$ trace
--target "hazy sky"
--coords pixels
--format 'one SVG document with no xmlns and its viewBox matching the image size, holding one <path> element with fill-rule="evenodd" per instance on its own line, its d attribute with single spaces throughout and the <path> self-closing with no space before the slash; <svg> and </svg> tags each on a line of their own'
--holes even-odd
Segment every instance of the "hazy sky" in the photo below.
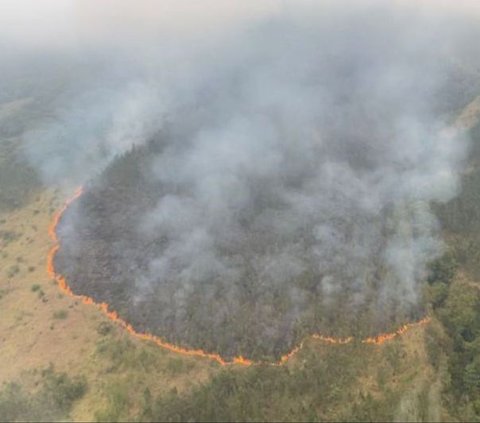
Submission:
<svg viewBox="0 0 480 423">
<path fill-rule="evenodd" d="M 120 34 L 123 38 L 147 36 L 156 32 L 173 31 L 178 34 L 209 30 L 209 28 L 230 25 L 235 21 L 270 13 L 281 6 L 282 2 L 277 0 L 229 0 L 225 1 L 213 0 L 192 1 L 184 0 L 143 0 L 137 1 L 115 0 L 5 0 L 0 3 L 0 33 L 14 41 L 41 46 L 57 47 L 96 40 L 111 41 Z"/>
<path fill-rule="evenodd" d="M 318 1 L 307 0 L 152 0 L 2 0 L 0 4 L 0 38 L 32 46 L 56 48 L 64 46 L 72 46 L 89 42 L 114 41 L 121 35 L 122 40 L 148 36 L 154 33 L 168 33 L 178 35 L 199 34 L 228 27 L 247 20 L 252 20 L 281 12 L 289 14 L 300 13 L 305 9 L 309 15 L 314 8 L 321 14 L 323 9 L 339 3 L 331 0 Z M 366 4 L 389 5 L 395 3 L 410 7 L 417 12 L 462 12 L 471 15 L 480 13 L 480 3 L 476 0 L 345 0 L 337 7 L 353 9 Z"/>
</svg>

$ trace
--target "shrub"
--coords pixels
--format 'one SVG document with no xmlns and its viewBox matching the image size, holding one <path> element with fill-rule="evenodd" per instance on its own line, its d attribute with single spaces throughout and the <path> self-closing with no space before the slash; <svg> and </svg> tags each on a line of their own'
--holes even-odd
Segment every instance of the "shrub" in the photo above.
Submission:
<svg viewBox="0 0 480 423">
<path fill-rule="evenodd" d="M 85 394 L 87 386 L 86 379 L 82 376 L 70 377 L 65 373 L 55 373 L 53 366 L 51 366 L 43 371 L 42 375 L 44 378 L 44 388 L 46 396 L 50 397 L 53 403 L 57 406 L 59 410 L 68 411 L 72 405 L 74 401 L 80 398 Z"/>
<path fill-rule="evenodd" d="M 113 327 L 112 326 L 109 322 L 101 322 L 97 327 L 97 333 L 98 333 L 103 336 L 107 335 L 108 334 L 112 331 Z"/>
<path fill-rule="evenodd" d="M 31 287 L 31 291 L 34 292 L 39 291 L 41 288 L 42 287 L 38 284 L 33 284 Z"/>
<path fill-rule="evenodd" d="M 66 319 L 68 316 L 68 311 L 63 309 L 61 310 L 55 311 L 53 314 L 53 318 L 56 319 Z"/>
<path fill-rule="evenodd" d="M 449 284 L 453 278 L 458 267 L 458 264 L 455 258 L 452 254 L 447 253 L 438 259 L 437 259 L 430 264 L 430 274 L 427 281 L 431 284 L 440 282 L 445 284 Z"/>
<path fill-rule="evenodd" d="M 12 265 L 14 266 L 10 266 L 7 272 L 7 277 L 10 278 L 11 278 L 20 272 L 20 269 L 18 265 Z"/>
</svg>

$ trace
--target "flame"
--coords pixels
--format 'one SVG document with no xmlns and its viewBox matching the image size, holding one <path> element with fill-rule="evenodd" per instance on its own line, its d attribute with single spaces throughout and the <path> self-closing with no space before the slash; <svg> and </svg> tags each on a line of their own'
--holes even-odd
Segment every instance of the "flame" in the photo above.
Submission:
<svg viewBox="0 0 480 423">
<path fill-rule="evenodd" d="M 212 360 L 223 366 L 228 365 L 233 365 L 250 366 L 256 364 L 266 364 L 276 366 L 280 366 L 286 363 L 303 348 L 305 340 L 288 353 L 284 355 L 276 362 L 256 362 L 242 356 L 234 357 L 231 361 L 227 361 L 218 354 L 214 353 L 210 353 L 200 349 L 190 349 L 175 345 L 164 340 L 157 336 L 150 333 L 137 332 L 132 326 L 120 317 L 115 311 L 110 309 L 108 304 L 104 302 L 98 303 L 92 298 L 88 296 L 75 294 L 68 285 L 66 278 L 62 275 L 56 272 L 54 263 L 56 255 L 61 247 L 57 233 L 57 227 L 68 207 L 84 193 L 83 187 L 79 187 L 75 192 L 54 215 L 48 229 L 49 235 L 54 244 L 49 251 L 47 257 L 47 273 L 52 279 L 56 281 L 61 291 L 71 297 L 81 301 L 85 304 L 97 306 L 109 319 L 120 326 L 133 336 L 139 339 L 149 341 L 154 343 L 160 347 L 172 352 L 188 356 L 201 357 Z M 397 337 L 402 335 L 409 330 L 414 327 L 429 323 L 431 319 L 427 316 L 419 321 L 406 324 L 402 326 L 394 332 L 380 334 L 376 336 L 363 339 L 360 343 L 369 344 L 380 345 Z M 319 334 L 314 334 L 309 337 L 325 343 L 339 345 L 349 344 L 355 340 L 353 337 L 341 338 L 330 337 Z"/>
<path fill-rule="evenodd" d="M 394 332 L 390 333 L 386 333 L 380 334 L 376 336 L 367 338 L 360 341 L 365 344 L 371 344 L 380 345 L 397 337 L 402 335 L 411 329 L 415 327 L 424 325 L 428 324 L 432 319 L 428 316 L 416 322 L 408 323 L 404 325 L 399 328 Z"/>
</svg>

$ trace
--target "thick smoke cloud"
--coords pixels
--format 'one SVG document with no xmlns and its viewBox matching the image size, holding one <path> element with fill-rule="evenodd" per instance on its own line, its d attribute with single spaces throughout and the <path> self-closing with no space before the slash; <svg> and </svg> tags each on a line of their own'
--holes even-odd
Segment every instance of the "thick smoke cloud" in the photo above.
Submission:
<svg viewBox="0 0 480 423">
<path fill-rule="evenodd" d="M 237 19 L 228 12 L 227 25 L 205 6 L 204 15 L 186 29 L 180 25 L 150 25 L 127 39 L 110 27 L 96 26 L 85 42 L 66 43 L 75 51 L 69 59 L 78 68 L 79 79 L 68 83 L 68 96 L 61 95 L 52 100 L 55 120 L 42 122 L 24 134 L 25 152 L 49 183 L 64 178 L 87 180 L 119 154 L 160 135 L 166 140 L 152 167 L 144 170 L 166 190 L 154 209 L 139 219 L 138 231 L 146 237 L 167 237 L 169 246 L 137 277 L 138 299 L 148 295 L 161 281 L 174 278 L 178 284 L 174 296 L 178 309 L 196 285 L 215 279 L 233 290 L 248 269 L 266 290 L 312 272 L 319 276 L 318 287 L 329 297 L 348 283 L 356 303 L 361 304 L 373 279 L 379 281 L 380 303 L 394 297 L 408 305 L 416 302 L 428 261 L 442 252 L 438 225 L 429 207 L 432 201 L 445 202 L 457 193 L 459 172 L 468 146 L 462 134 L 447 130 L 455 110 L 470 100 L 467 94 L 446 103 L 457 61 L 470 57 L 462 42 L 477 31 L 461 9 L 451 16 L 451 8 L 424 7 L 419 13 L 410 5 L 385 2 L 296 3 L 287 1 L 263 7 L 246 6 Z M 295 317 L 302 309 L 305 293 L 293 285 L 288 289 L 294 305 L 288 312 Z M 133 28 L 123 20 L 119 28 Z"/>
<path fill-rule="evenodd" d="M 396 34 L 391 49 L 380 47 L 375 61 L 390 60 L 397 54 L 410 53 L 406 61 L 413 59 L 412 49 L 416 49 L 418 55 L 430 68 L 410 77 L 422 77 L 426 83 L 435 84 L 442 75 L 433 60 L 449 60 L 452 52 L 471 62 L 479 55 L 473 54 L 470 40 L 475 38 L 475 18 L 466 19 L 464 11 L 477 12 L 476 4 L 466 1 L 455 4 L 456 12 L 452 14 L 452 4 L 445 2 L 433 8 L 424 0 L 422 8 L 408 4 L 396 7 L 381 1 L 362 1 L 324 2 L 321 6 L 306 0 L 298 2 L 280 1 L 261 2 L 243 1 L 220 2 L 212 0 L 193 7 L 182 2 L 174 5 L 167 1 L 114 2 L 70 1 L 58 8 L 56 1 L 34 2 L 23 0 L 19 2 L 4 2 L 3 26 L 0 31 L 4 56 L 2 66 L 14 74 L 27 68 L 33 73 L 39 72 L 39 85 L 44 84 L 43 74 L 53 73 L 64 84 L 45 105 L 48 117 L 24 133 L 27 144 L 26 152 L 49 183 L 62 179 L 82 180 L 99 170 L 116 155 L 125 152 L 132 145 L 142 143 L 165 123 L 165 118 L 198 97 L 196 92 L 211 84 L 216 72 L 240 72 L 248 67 L 237 58 L 237 49 L 254 65 L 261 52 L 270 49 L 266 44 L 256 49 L 253 29 L 263 25 L 265 34 L 257 36 L 266 42 L 268 21 L 280 35 L 278 41 L 271 35 L 269 41 L 275 46 L 290 37 L 290 48 L 299 49 L 292 58 L 292 80 L 296 65 L 302 67 L 303 55 L 317 54 L 310 38 L 315 37 L 314 28 L 318 27 L 318 37 L 324 37 L 321 47 L 324 53 L 333 57 L 336 49 L 343 54 L 362 55 L 362 49 L 370 50 L 370 56 L 375 56 L 376 45 L 383 42 L 382 28 L 376 28 L 377 35 L 369 34 L 369 26 L 385 18 L 385 30 Z M 391 66 L 391 78 L 402 77 L 401 72 L 414 72 L 407 63 L 399 63 L 399 67 Z M 303 32 L 307 44 L 303 46 L 300 34 L 294 31 Z M 264 67 L 268 65 L 268 51 L 264 59 Z M 285 36 L 279 25 L 285 25 Z M 16 68 L 10 62 L 21 64 Z M 10 83 L 7 78 L 5 92 Z M 403 51 L 394 51 L 399 46 Z"/>
<path fill-rule="evenodd" d="M 458 169 L 465 151 L 463 141 L 441 131 L 444 125 L 433 106 L 443 83 L 438 61 L 424 47 L 435 35 L 429 32 L 414 45 L 403 29 L 408 20 L 383 11 L 378 17 L 345 13 L 329 15 L 328 21 L 320 17 L 301 22 L 294 19 L 274 20 L 253 29 L 234 43 L 216 50 L 217 61 L 202 68 L 184 110 L 173 114 L 170 124 L 171 140 L 156 160 L 153 172 L 169 194 L 160 199 L 157 208 L 142 221 L 145 234 L 163 235 L 170 240 L 168 247 L 151 265 L 150 283 L 176 278 L 187 292 L 202 281 L 220 279 L 232 287 L 245 275 L 246 260 L 260 282 L 268 286 L 286 283 L 309 271 L 321 276 L 321 288 L 329 292 L 341 286 L 339 282 L 348 280 L 361 302 L 365 286 L 378 270 L 378 263 L 389 268 L 379 289 L 410 302 L 415 301 L 426 263 L 440 251 L 435 219 L 429 211 L 429 201 L 446 201 L 456 192 Z M 295 286 L 291 286 L 290 298 L 300 297 Z"/>
</svg>

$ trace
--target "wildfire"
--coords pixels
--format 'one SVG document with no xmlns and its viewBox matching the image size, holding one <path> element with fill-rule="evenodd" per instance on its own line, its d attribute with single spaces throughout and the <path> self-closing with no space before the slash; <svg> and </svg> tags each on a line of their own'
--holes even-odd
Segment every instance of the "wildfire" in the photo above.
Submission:
<svg viewBox="0 0 480 423">
<path fill-rule="evenodd" d="M 416 322 L 406 324 L 402 326 L 394 332 L 390 333 L 386 333 L 380 334 L 376 336 L 367 338 L 362 340 L 362 343 L 379 345 L 384 343 L 397 337 L 402 335 L 412 328 L 415 327 L 424 325 L 429 323 L 431 319 L 428 316 Z"/>
<path fill-rule="evenodd" d="M 84 192 L 83 187 L 79 187 L 71 198 L 67 200 L 64 204 L 54 215 L 48 230 L 49 235 L 54 243 L 47 256 L 47 272 L 52 279 L 56 281 L 60 289 L 66 294 L 88 305 L 95 305 L 111 320 L 123 328 L 130 334 L 138 339 L 150 341 L 163 348 L 179 354 L 206 358 L 215 361 L 221 365 L 235 365 L 249 366 L 255 364 L 268 364 L 276 366 L 284 365 L 287 361 L 303 348 L 304 340 L 290 352 L 282 356 L 278 362 L 256 362 L 241 356 L 235 357 L 231 361 L 227 361 L 218 354 L 204 351 L 200 349 L 190 349 L 178 346 L 170 343 L 153 334 L 137 332 L 130 324 L 118 316 L 116 312 L 110 309 L 107 303 L 97 303 L 90 297 L 73 293 L 64 276 L 56 272 L 54 264 L 55 257 L 60 248 L 60 244 L 56 230 L 65 212 L 71 204 L 81 196 Z M 379 345 L 403 334 L 414 327 L 426 324 L 431 320 L 428 316 L 419 321 L 406 324 L 401 327 L 394 332 L 381 334 L 361 340 L 362 343 Z M 328 337 L 320 334 L 313 334 L 311 338 L 330 344 L 343 345 L 351 343 L 355 340 L 353 337 L 341 338 Z"/>
</svg>

